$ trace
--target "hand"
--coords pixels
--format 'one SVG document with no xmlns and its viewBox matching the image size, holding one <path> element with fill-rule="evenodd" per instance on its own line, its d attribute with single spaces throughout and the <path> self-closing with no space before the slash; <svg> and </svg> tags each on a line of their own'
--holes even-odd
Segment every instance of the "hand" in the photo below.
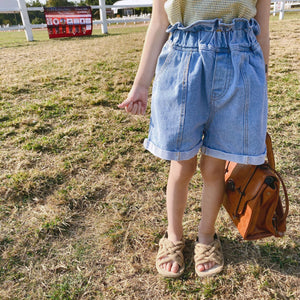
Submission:
<svg viewBox="0 0 300 300">
<path fill-rule="evenodd" d="M 127 113 L 130 113 L 136 115 L 144 115 L 147 107 L 148 93 L 148 89 L 138 86 L 136 88 L 134 85 L 128 95 L 127 99 L 117 106 L 120 108 L 124 108 Z"/>
</svg>

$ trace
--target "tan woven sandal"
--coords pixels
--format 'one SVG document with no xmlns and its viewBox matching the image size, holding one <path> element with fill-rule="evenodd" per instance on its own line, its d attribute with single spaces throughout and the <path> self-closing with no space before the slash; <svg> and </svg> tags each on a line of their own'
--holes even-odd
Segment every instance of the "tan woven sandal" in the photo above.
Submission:
<svg viewBox="0 0 300 300">
<path fill-rule="evenodd" d="M 222 271 L 224 264 L 224 260 L 220 241 L 217 235 L 215 233 L 214 237 L 214 241 L 211 244 L 207 245 L 197 242 L 195 244 L 195 253 L 194 257 L 195 265 L 195 270 L 196 274 L 200 277 L 207 277 L 212 276 Z M 200 272 L 197 268 L 200 264 L 204 264 L 209 262 L 215 262 L 215 265 L 211 268 L 207 270 L 201 271 Z"/>
<path fill-rule="evenodd" d="M 160 239 L 159 246 L 159 250 L 156 259 L 156 266 L 158 273 L 164 277 L 169 278 L 175 278 L 180 277 L 183 273 L 185 268 L 184 261 L 183 250 L 185 246 L 184 238 L 180 241 L 173 243 L 173 242 L 168 240 L 168 238 L 167 231 L 164 236 Z M 179 269 L 177 273 L 171 272 L 170 270 L 170 272 L 162 268 L 161 267 L 162 264 L 168 263 L 170 262 L 175 262 L 179 265 Z"/>
</svg>

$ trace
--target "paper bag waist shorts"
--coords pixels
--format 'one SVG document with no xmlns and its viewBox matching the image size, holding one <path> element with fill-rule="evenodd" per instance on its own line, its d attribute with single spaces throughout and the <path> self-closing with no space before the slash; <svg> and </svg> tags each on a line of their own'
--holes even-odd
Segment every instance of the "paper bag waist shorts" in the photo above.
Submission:
<svg viewBox="0 0 300 300">
<path fill-rule="evenodd" d="M 262 51 L 256 37 L 259 32 L 259 25 L 255 19 L 234 19 L 231 24 L 225 24 L 219 19 L 204 21 L 199 21 L 187 27 L 179 23 L 169 27 L 167 31 L 171 34 L 163 48 L 158 60 L 152 92 L 151 113 L 149 136 L 144 142 L 144 147 L 158 157 L 169 160 L 187 160 L 195 156 L 200 149 L 206 155 L 221 159 L 247 164 L 262 164 L 265 159 L 266 149 L 265 142 L 267 122 L 267 86 L 265 74 L 265 65 Z"/>
</svg>

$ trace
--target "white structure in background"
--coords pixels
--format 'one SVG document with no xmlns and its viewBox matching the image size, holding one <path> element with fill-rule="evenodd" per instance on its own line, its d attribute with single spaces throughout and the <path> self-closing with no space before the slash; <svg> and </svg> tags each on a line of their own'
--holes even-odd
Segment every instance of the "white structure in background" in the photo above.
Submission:
<svg viewBox="0 0 300 300">
<path fill-rule="evenodd" d="M 152 7 L 153 0 L 123 0 L 115 2 L 113 5 L 107 5 L 105 4 L 105 0 L 99 0 L 99 6 L 92 6 L 93 9 L 99 8 L 100 10 L 100 23 L 99 21 L 95 21 L 92 23 L 97 24 L 101 24 L 102 32 L 103 33 L 108 33 L 107 26 L 107 24 L 112 23 L 116 23 L 118 24 L 119 22 L 123 23 L 123 21 L 126 25 L 125 19 L 119 21 L 117 17 L 115 20 L 109 19 L 111 20 L 107 20 L 106 13 L 106 8 L 111 8 L 115 14 L 117 13 L 118 9 L 134 8 L 139 7 Z M 144 19 L 140 18 L 135 21 L 148 21 L 151 19 Z M 129 22 L 131 21 L 133 20 L 129 20 Z"/>
<path fill-rule="evenodd" d="M 100 19 L 102 23 L 101 25 L 102 33 L 106 34 L 108 33 L 107 24 L 106 19 L 107 21 L 106 11 L 106 7 L 105 0 L 99 0 L 100 17 Z"/>
<path fill-rule="evenodd" d="M 33 41 L 33 35 L 31 26 L 25 1 L 26 0 L 0 0 L 0 12 L 5 13 L 20 13 L 21 15 L 26 37 L 28 41 Z"/>
<path fill-rule="evenodd" d="M 300 8 L 300 0 L 289 0 L 291 1 L 285 0 L 273 0 L 271 1 L 273 8 L 273 16 L 275 16 L 277 12 L 278 14 L 279 12 L 279 20 L 283 20 L 285 12 L 296 12 L 300 11 L 299 6 Z"/>
<path fill-rule="evenodd" d="M 139 7 L 152 7 L 153 0 L 121 0 L 116 2 L 115 2 L 112 9 L 115 14 L 117 13 L 118 9 L 134 8 L 138 6 L 136 5 L 139 5 Z"/>
</svg>

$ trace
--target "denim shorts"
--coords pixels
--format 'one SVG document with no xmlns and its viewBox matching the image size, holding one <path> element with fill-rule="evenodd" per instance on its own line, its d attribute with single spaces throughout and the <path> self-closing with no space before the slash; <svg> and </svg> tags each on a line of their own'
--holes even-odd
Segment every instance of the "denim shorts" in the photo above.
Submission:
<svg viewBox="0 0 300 300">
<path fill-rule="evenodd" d="M 225 24 L 219 19 L 199 21 L 185 28 L 181 23 L 177 23 L 166 30 L 170 33 L 169 39 L 165 44 L 158 59 L 152 91 L 151 114 L 148 138 L 144 142 L 144 147 L 159 158 L 170 160 L 187 160 L 195 156 L 201 148 L 203 154 L 224 160 L 234 161 L 239 163 L 256 165 L 264 163 L 266 152 L 265 139 L 266 135 L 268 102 L 264 60 L 261 48 L 256 38 L 260 30 L 259 25 L 255 19 L 240 19 L 234 19 L 231 24 Z"/>
</svg>

